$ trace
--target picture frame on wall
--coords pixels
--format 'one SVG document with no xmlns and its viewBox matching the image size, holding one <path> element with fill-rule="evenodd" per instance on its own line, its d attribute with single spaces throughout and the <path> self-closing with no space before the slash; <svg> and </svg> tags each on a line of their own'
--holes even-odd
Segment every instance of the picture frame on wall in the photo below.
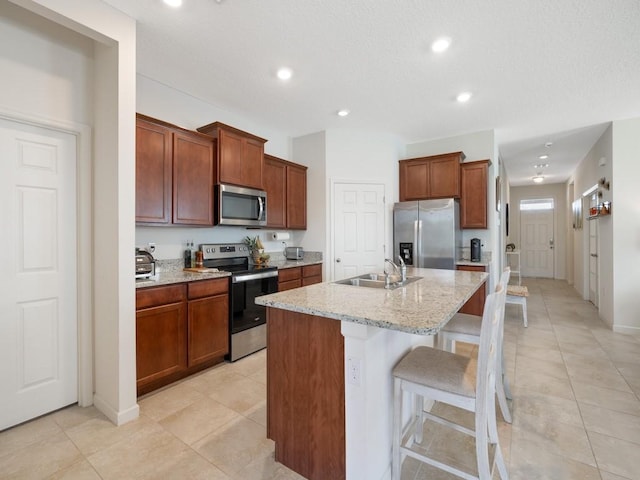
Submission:
<svg viewBox="0 0 640 480">
<path fill-rule="evenodd" d="M 501 211 L 501 188 L 502 184 L 500 176 L 497 176 L 495 181 L 496 183 L 496 191 L 495 195 L 496 201 L 496 211 L 499 212 Z"/>
</svg>

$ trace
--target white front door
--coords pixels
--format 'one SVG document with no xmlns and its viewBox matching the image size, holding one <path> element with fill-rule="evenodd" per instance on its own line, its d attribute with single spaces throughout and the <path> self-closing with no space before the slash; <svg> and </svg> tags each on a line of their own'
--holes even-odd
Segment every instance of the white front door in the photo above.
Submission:
<svg viewBox="0 0 640 480">
<path fill-rule="evenodd" d="M 554 278 L 554 218 L 553 199 L 541 199 L 537 200 L 522 201 L 520 207 L 521 237 L 521 264 L 522 276 L 531 277 Z"/>
<path fill-rule="evenodd" d="M 0 119 L 0 223 L 4 230 L 0 237 L 0 394 L 0 430 L 76 402 L 78 397 L 77 325 L 76 140 L 73 135 L 17 122 Z"/>
<path fill-rule="evenodd" d="M 379 271 L 383 268 L 385 245 L 385 224 L 384 220 L 385 208 L 385 189 L 383 184 L 367 184 L 335 183 L 333 192 L 334 204 L 333 245 L 334 259 L 332 273 L 332 280 L 346 278 L 364 273 Z"/>
</svg>

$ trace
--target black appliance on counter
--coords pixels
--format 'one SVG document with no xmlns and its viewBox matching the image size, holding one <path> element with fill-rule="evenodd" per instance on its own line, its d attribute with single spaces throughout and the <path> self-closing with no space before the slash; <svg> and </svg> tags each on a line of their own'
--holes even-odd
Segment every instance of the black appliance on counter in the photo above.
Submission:
<svg viewBox="0 0 640 480">
<path fill-rule="evenodd" d="M 266 307 L 255 304 L 255 297 L 278 292 L 278 267 L 260 266 L 255 265 L 250 262 L 250 250 L 246 244 L 203 244 L 199 246 L 203 254 L 203 267 L 215 268 L 231 273 L 231 278 L 229 318 L 229 344 L 230 352 L 227 358 L 232 362 L 266 347 Z"/>
<path fill-rule="evenodd" d="M 480 262 L 481 260 L 481 240 L 477 238 L 473 238 L 470 242 L 470 261 L 475 262 Z"/>
</svg>

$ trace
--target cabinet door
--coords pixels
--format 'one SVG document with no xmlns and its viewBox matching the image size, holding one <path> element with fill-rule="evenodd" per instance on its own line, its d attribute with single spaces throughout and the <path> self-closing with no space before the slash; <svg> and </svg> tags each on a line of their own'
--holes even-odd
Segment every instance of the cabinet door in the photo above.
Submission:
<svg viewBox="0 0 640 480">
<path fill-rule="evenodd" d="M 171 224 L 172 180 L 172 132 L 168 128 L 138 119 L 136 126 L 136 222 L 146 223 Z"/>
<path fill-rule="evenodd" d="M 474 315 L 481 316 L 483 315 L 484 305 L 486 298 L 486 281 L 463 306 L 458 312 Z M 458 265 L 456 270 L 469 271 L 476 271 L 485 272 L 485 266 L 470 266 Z"/>
<path fill-rule="evenodd" d="M 264 145 L 263 143 L 252 139 L 243 139 L 243 156 L 242 160 L 243 164 L 242 177 L 242 185 L 253 188 L 262 189 L 263 187 L 263 167 Z"/>
<path fill-rule="evenodd" d="M 293 229 L 307 229 L 306 215 L 307 209 L 306 195 L 307 191 L 306 184 L 306 168 L 289 165 L 287 167 L 287 227 Z"/>
<path fill-rule="evenodd" d="M 140 310 L 136 311 L 136 353 L 137 363 L 136 367 L 138 388 L 147 384 L 178 373 L 187 367 L 186 316 L 186 302 L 179 302 Z"/>
<path fill-rule="evenodd" d="M 219 130 L 218 136 L 219 164 L 219 179 L 220 183 L 228 184 L 233 184 L 243 186 L 243 175 L 242 160 L 244 139 L 240 136 L 225 130 Z"/>
<path fill-rule="evenodd" d="M 189 225 L 213 225 L 213 145 L 212 141 L 180 132 L 174 132 L 173 192 L 173 223 Z"/>
<path fill-rule="evenodd" d="M 410 161 L 400 162 L 400 201 L 404 201 L 425 199 L 429 198 L 429 165 L 427 160 L 422 161 Z"/>
<path fill-rule="evenodd" d="M 461 189 L 460 218 L 461 228 L 487 229 L 487 194 L 488 186 L 487 181 L 489 160 L 465 163 L 461 164 Z"/>
<path fill-rule="evenodd" d="M 286 191 L 287 173 L 286 164 L 272 157 L 265 155 L 264 160 L 264 186 L 267 193 L 267 226 L 273 228 L 286 228 L 286 205 L 287 198 Z"/>
<path fill-rule="evenodd" d="M 460 197 L 460 157 L 457 155 L 442 158 L 432 159 L 429 162 L 429 198 L 448 198 L 452 197 L 456 198 Z"/>
<path fill-rule="evenodd" d="M 229 354 L 229 311 L 227 294 L 188 301 L 188 367 Z"/>
</svg>

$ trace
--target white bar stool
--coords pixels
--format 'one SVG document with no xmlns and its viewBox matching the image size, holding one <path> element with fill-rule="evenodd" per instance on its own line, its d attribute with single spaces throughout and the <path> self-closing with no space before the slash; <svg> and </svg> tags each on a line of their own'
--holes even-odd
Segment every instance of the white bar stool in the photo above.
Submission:
<svg viewBox="0 0 640 480">
<path fill-rule="evenodd" d="M 479 345 L 480 341 L 482 318 L 484 317 L 461 313 L 457 313 L 452 318 L 438 333 L 436 341 L 438 348 L 453 352 L 455 352 L 455 342 L 459 341 L 472 344 Z M 511 399 L 511 395 L 508 378 L 504 372 L 503 337 L 504 335 L 504 310 L 503 308 L 499 326 L 498 339 L 498 362 L 496 368 L 496 393 L 503 418 L 507 423 L 512 423 L 512 417 L 508 406 L 507 399 Z M 501 276 L 499 284 L 503 286 L 508 285 L 510 274 L 510 268 L 506 267 Z"/>
<path fill-rule="evenodd" d="M 514 285 L 508 285 L 506 299 L 506 303 L 511 304 L 517 304 L 521 306 L 522 310 L 524 323 L 524 327 L 528 327 L 527 310 L 527 305 L 526 298 L 528 295 L 528 289 L 526 286 Z"/>
<path fill-rule="evenodd" d="M 498 334 L 500 319 L 504 307 L 506 290 L 501 284 L 495 293 L 489 295 L 485 303 L 477 368 L 471 367 L 472 359 L 441 350 L 423 346 L 417 347 L 402 358 L 393 370 L 394 382 L 393 433 L 392 480 L 400 480 L 402 458 L 407 455 L 440 469 L 466 479 L 490 480 L 496 466 L 502 480 L 508 480 L 508 474 L 499 443 L 494 399 Z M 411 446 L 422 441 L 423 421 L 428 419 L 474 437 L 478 471 L 477 476 L 419 452 Z M 422 410 L 424 397 L 475 413 L 475 431 Z M 403 392 L 413 395 L 416 407 L 408 426 L 404 428 L 402 421 Z M 489 460 L 489 444 L 494 445 L 493 466 Z M 402 442 L 407 433 L 408 442 Z"/>
</svg>

